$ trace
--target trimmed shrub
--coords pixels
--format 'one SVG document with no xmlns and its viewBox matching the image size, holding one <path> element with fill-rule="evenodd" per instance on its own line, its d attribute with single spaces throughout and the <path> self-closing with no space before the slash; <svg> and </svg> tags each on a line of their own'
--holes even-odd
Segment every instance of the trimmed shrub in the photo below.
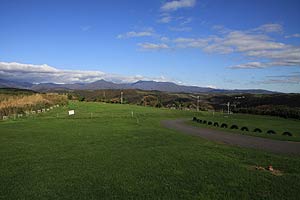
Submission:
<svg viewBox="0 0 300 200">
<path fill-rule="evenodd" d="M 195 117 L 193 117 L 193 121 L 197 121 L 198 119 Z"/>
<path fill-rule="evenodd" d="M 212 122 L 210 121 L 206 124 L 211 125 L 212 125 Z"/>
<path fill-rule="evenodd" d="M 276 132 L 272 130 L 269 130 L 268 129 L 267 134 L 276 134 Z"/>
<path fill-rule="evenodd" d="M 229 128 L 232 129 L 238 129 L 238 126 L 237 125 L 233 125 Z"/>
<path fill-rule="evenodd" d="M 207 121 L 205 120 L 202 121 L 203 124 L 207 124 Z"/>
<path fill-rule="evenodd" d="M 292 133 L 288 132 L 283 132 L 282 135 L 288 136 L 292 136 Z"/>
<path fill-rule="evenodd" d="M 219 127 L 218 121 L 217 123 L 216 121 L 213 125 L 213 126 L 218 127 Z"/>
<path fill-rule="evenodd" d="M 224 123 L 222 125 L 221 123 L 221 128 L 228 128 L 228 125 Z"/>
<path fill-rule="evenodd" d="M 241 130 L 244 131 L 248 131 L 250 130 L 246 127 L 242 127 Z"/>
</svg>

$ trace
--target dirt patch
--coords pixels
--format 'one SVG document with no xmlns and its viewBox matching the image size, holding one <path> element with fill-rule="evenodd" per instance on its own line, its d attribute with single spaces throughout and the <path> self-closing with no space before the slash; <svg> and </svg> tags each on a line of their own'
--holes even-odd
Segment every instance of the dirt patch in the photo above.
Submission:
<svg viewBox="0 0 300 200">
<path fill-rule="evenodd" d="M 272 174 L 273 175 L 278 176 L 282 176 L 283 174 L 283 172 L 281 170 L 275 169 L 271 166 L 264 167 L 262 166 L 251 166 L 249 169 L 254 171 L 255 170 L 268 172 Z"/>
</svg>

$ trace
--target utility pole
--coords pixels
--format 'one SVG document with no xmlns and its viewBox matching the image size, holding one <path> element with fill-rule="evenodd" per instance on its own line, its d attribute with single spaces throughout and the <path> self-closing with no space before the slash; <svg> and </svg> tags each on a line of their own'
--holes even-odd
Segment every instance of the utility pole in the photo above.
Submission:
<svg viewBox="0 0 300 200">
<path fill-rule="evenodd" d="M 121 96 L 120 101 L 121 99 L 121 104 L 123 104 L 123 92 L 121 92 Z"/>
<path fill-rule="evenodd" d="M 230 102 L 227 103 L 228 111 L 228 116 L 230 113 Z"/>
<path fill-rule="evenodd" d="M 200 96 L 197 96 L 197 112 L 199 112 L 199 108 Z"/>
<path fill-rule="evenodd" d="M 192 96 L 190 97 L 197 99 L 197 103 L 196 107 L 198 108 L 196 108 L 197 112 L 199 111 L 200 97 L 200 96 L 189 95 Z"/>
</svg>

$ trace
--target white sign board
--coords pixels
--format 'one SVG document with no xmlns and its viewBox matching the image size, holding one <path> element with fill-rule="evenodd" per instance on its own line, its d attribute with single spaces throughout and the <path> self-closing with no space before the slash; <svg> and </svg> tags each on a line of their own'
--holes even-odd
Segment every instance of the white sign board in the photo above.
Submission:
<svg viewBox="0 0 300 200">
<path fill-rule="evenodd" d="M 75 113 L 75 111 L 73 110 L 69 110 L 68 112 L 69 116 L 72 115 L 76 114 Z"/>
</svg>

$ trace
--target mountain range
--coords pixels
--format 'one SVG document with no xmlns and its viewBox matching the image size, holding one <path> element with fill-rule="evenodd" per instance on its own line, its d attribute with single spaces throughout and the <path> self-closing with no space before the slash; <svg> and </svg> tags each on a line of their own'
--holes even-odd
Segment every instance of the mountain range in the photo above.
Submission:
<svg viewBox="0 0 300 200">
<path fill-rule="evenodd" d="M 9 80 L 0 79 L 0 88 L 15 88 L 30 89 L 35 91 L 39 91 L 43 92 L 61 90 L 89 90 L 112 89 L 130 89 L 149 90 L 147 91 L 153 90 L 165 92 L 178 93 L 243 93 L 262 94 L 266 94 L 277 93 L 272 91 L 257 89 L 250 89 L 242 90 L 234 89 L 236 90 L 217 89 L 206 87 L 191 86 L 179 85 L 172 82 L 167 82 L 145 81 L 138 81 L 134 83 L 115 83 L 103 80 L 99 80 L 94 82 L 88 83 L 59 84 L 53 83 L 42 83 L 36 84 L 25 82 L 21 82 Z"/>
</svg>

